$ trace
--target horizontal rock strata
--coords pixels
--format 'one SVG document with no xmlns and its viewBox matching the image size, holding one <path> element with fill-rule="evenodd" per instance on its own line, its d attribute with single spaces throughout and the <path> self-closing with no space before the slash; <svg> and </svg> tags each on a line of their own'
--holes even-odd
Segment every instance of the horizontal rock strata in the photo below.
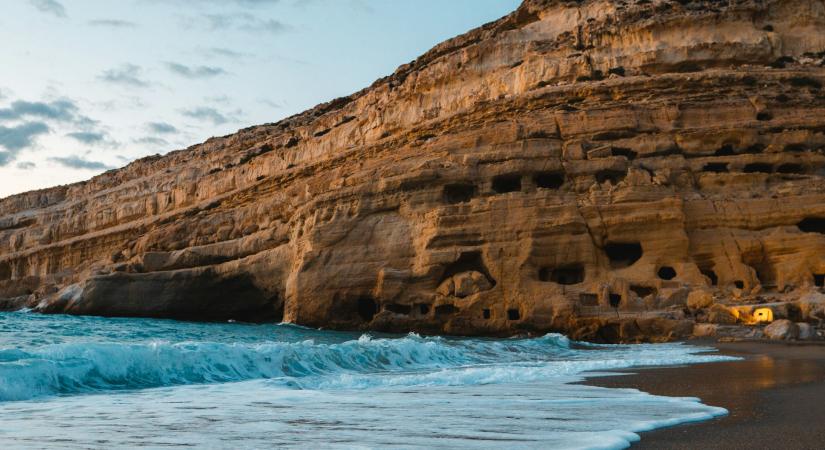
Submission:
<svg viewBox="0 0 825 450">
<path fill-rule="evenodd" d="M 314 327 L 483 335 L 562 331 L 579 338 L 607 341 L 669 339 L 693 332 L 687 297 L 698 289 L 729 299 L 812 290 L 825 284 L 825 6 L 822 0 L 647 1 L 528 1 L 510 15 L 441 44 L 365 90 L 276 123 L 248 128 L 183 150 L 143 159 L 79 184 L 26 193 L 0 200 L 0 308 L 27 306 L 45 312 L 210 320 L 285 321 Z"/>
</svg>

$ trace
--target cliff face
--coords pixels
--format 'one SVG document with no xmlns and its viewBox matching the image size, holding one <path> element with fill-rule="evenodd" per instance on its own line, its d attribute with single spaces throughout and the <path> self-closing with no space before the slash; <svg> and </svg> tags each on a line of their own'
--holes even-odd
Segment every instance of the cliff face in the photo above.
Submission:
<svg viewBox="0 0 825 450">
<path fill-rule="evenodd" d="M 28 306 L 46 312 L 217 320 L 278 320 L 329 328 L 481 334 L 566 331 L 580 338 L 616 340 L 637 336 L 678 337 L 693 328 L 680 309 L 692 290 L 735 298 L 805 289 L 825 282 L 825 4 L 822 0 L 628 1 L 527 1 L 511 15 L 445 42 L 366 89 L 274 124 L 262 125 L 160 157 L 147 158 L 79 184 L 17 195 L 0 202 L 0 307 Z"/>
</svg>

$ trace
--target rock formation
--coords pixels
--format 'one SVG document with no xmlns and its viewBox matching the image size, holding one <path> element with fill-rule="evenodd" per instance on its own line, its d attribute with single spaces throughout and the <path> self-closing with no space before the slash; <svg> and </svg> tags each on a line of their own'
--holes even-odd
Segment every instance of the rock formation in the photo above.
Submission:
<svg viewBox="0 0 825 450">
<path fill-rule="evenodd" d="M 261 125 L 162 156 L 148 157 L 81 183 L 12 196 L 0 202 L 0 308 L 30 307 L 43 312 L 213 320 L 284 321 L 315 327 L 483 335 L 562 331 L 578 338 L 610 341 L 665 339 L 691 334 L 695 318 L 733 314 L 709 307 L 708 295 L 696 294 L 686 308 L 692 290 L 709 291 L 719 303 L 813 290 L 825 283 L 825 5 L 822 0 L 628 0 L 527 0 L 512 14 L 443 43 L 364 90 L 272 124 Z"/>
</svg>

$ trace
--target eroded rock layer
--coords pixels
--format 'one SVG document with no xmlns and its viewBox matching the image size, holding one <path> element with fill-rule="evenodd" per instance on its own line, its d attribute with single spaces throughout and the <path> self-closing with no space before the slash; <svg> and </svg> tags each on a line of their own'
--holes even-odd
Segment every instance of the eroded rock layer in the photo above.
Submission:
<svg viewBox="0 0 825 450">
<path fill-rule="evenodd" d="M 27 306 L 45 312 L 215 320 L 281 321 L 328 328 L 502 335 L 523 332 L 565 331 L 579 338 L 607 340 L 668 339 L 692 332 L 694 317 L 686 317 L 688 297 L 745 298 L 763 293 L 790 293 L 825 285 L 825 4 L 822 0 L 628 1 L 527 1 L 511 15 L 445 42 L 366 89 L 274 124 L 262 125 L 163 156 L 146 158 L 82 183 L 13 196 L 0 201 L 0 307 Z"/>
</svg>

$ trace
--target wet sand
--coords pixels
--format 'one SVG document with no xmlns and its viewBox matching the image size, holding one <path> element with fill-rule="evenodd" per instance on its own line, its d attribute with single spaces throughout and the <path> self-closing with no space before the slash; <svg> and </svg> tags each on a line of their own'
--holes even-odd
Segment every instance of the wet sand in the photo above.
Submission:
<svg viewBox="0 0 825 450">
<path fill-rule="evenodd" d="M 699 397 L 704 404 L 725 407 L 730 415 L 709 421 L 661 429 L 641 434 L 641 441 L 633 445 L 633 449 L 814 449 L 825 448 L 825 345 L 763 342 L 720 343 L 695 341 L 697 345 L 717 347 L 721 353 L 743 357 L 743 361 L 725 362 L 676 367 L 628 370 L 633 374 L 628 376 L 591 378 L 585 383 L 605 387 L 634 388 L 657 395 Z"/>
</svg>

